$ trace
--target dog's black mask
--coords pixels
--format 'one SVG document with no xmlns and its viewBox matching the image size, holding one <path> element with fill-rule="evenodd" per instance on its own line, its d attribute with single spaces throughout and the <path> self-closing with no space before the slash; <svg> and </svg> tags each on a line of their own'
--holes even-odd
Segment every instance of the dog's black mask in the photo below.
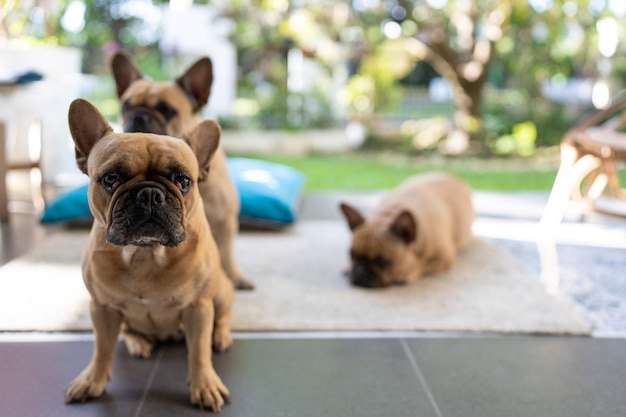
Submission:
<svg viewBox="0 0 626 417">
<path fill-rule="evenodd" d="M 365 263 L 356 263 L 348 274 L 350 280 L 353 285 L 361 287 L 370 288 L 379 288 L 384 286 L 383 282 L 375 271 L 373 267 Z"/>
<path fill-rule="evenodd" d="M 121 246 L 131 245 L 140 246 L 151 246 L 157 243 L 169 247 L 174 247 L 184 241 L 186 236 L 184 227 L 182 202 L 164 186 L 155 182 L 142 182 L 126 190 L 119 190 L 123 193 L 116 197 L 111 212 L 111 221 L 107 229 L 107 242 Z"/>
<path fill-rule="evenodd" d="M 124 123 L 123 128 L 126 133 L 151 133 L 163 135 L 167 134 L 166 122 L 160 117 L 156 111 L 146 107 L 136 107 L 125 112 Z"/>
</svg>

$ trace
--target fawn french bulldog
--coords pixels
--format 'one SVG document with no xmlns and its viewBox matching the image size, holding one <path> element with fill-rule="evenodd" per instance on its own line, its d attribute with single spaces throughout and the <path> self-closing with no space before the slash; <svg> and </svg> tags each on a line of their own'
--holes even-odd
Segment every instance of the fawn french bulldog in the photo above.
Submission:
<svg viewBox="0 0 626 417">
<path fill-rule="evenodd" d="M 193 129 L 200 121 L 199 113 L 209 100 L 213 78 L 212 61 L 207 57 L 199 59 L 174 81 L 151 81 L 146 79 L 131 57 L 123 52 L 119 52 L 111 59 L 111 68 L 116 85 L 117 93 L 122 105 L 122 123 L 124 132 L 140 132 L 182 137 Z M 233 244 L 239 229 L 238 215 L 240 208 L 239 195 L 227 168 L 226 153 L 219 147 L 215 152 L 212 162 L 210 175 L 198 185 L 204 204 L 205 213 L 219 249 L 223 268 L 238 289 L 252 289 L 253 285 L 245 276 L 235 261 Z"/>
<path fill-rule="evenodd" d="M 88 398 L 101 396 L 110 377 L 118 335 L 120 331 L 131 354 L 148 357 L 155 342 L 161 339 L 184 337 L 188 348 L 188 369 L 192 403 L 218 412 L 227 401 L 230 393 L 212 367 L 212 348 L 222 352 L 231 345 L 230 320 L 234 288 L 222 268 L 218 251 L 205 215 L 197 184 L 208 171 L 212 157 L 219 145 L 220 129 L 214 121 L 203 121 L 183 139 L 144 133 L 115 133 L 95 107 L 85 100 L 77 99 L 71 105 L 69 111 L 69 126 L 75 145 L 76 160 L 79 168 L 90 177 L 88 197 L 94 220 L 82 262 L 83 280 L 91 296 L 90 309 L 95 338 L 93 356 L 86 368 L 73 380 L 65 392 L 66 402 L 84 401 Z"/>
<path fill-rule="evenodd" d="M 351 265 L 347 273 L 352 283 L 357 286 L 373 288 L 413 282 L 425 273 L 436 272 L 449 268 L 453 264 L 458 250 L 467 245 L 472 237 L 471 228 L 474 216 L 470 189 L 465 182 L 458 178 L 447 174 L 432 173 L 420 175 L 410 178 L 386 195 L 367 220 L 357 210 L 348 204 L 341 203 L 340 208 L 353 234 L 350 251 Z"/>
</svg>

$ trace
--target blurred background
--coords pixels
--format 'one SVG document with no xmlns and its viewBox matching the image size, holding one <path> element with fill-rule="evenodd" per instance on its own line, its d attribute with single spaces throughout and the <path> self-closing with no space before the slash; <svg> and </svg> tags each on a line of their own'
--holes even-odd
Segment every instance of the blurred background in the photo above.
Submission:
<svg viewBox="0 0 626 417">
<path fill-rule="evenodd" d="M 326 188 L 374 189 L 388 187 L 417 170 L 446 169 L 466 177 L 475 187 L 486 189 L 550 189 L 558 164 L 558 146 L 565 131 L 587 112 L 604 107 L 622 88 L 626 73 L 625 34 L 626 1 L 620 0 L 359 0 L 348 1 L 266 0 L 255 1 L 127 0 L 3 0 L 0 16 L 0 73 L 7 84 L 17 72 L 35 71 L 44 75 L 42 80 L 11 89 L 0 89 L 0 116 L 8 122 L 8 151 L 19 153 L 20 120 L 38 119 L 42 125 L 44 179 L 59 184 L 76 174 L 71 141 L 66 124 L 68 102 L 79 96 L 89 99 L 112 121 L 118 120 L 119 106 L 107 61 L 120 48 L 133 54 L 145 74 L 155 80 L 173 79 L 203 54 L 212 57 L 215 77 L 212 95 L 203 116 L 218 119 L 225 130 L 223 142 L 230 154 L 252 154 L 298 167 L 307 174 L 309 189 Z"/>
</svg>

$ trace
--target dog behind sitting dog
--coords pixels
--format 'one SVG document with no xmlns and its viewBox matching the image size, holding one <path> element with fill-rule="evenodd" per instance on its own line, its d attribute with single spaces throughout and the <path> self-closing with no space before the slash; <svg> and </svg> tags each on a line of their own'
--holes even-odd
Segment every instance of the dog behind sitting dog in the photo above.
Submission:
<svg viewBox="0 0 626 417">
<path fill-rule="evenodd" d="M 352 206 L 342 203 L 340 207 L 353 234 L 350 251 L 351 265 L 347 273 L 353 285 L 373 288 L 407 283 L 415 281 L 423 274 L 445 270 L 453 264 L 458 250 L 466 246 L 472 238 L 471 228 L 474 215 L 469 187 L 460 179 L 450 175 L 436 173 L 416 176 L 409 179 L 385 196 L 374 212 L 367 220 Z"/>
<path fill-rule="evenodd" d="M 172 137 L 140 133 L 114 133 L 102 115 L 87 101 L 79 99 L 70 104 L 69 125 L 75 144 L 76 160 L 80 169 L 90 177 L 88 200 L 94 219 L 82 264 L 83 280 L 91 296 L 90 310 L 95 336 L 93 356 L 89 364 L 71 383 L 65 393 L 67 402 L 81 401 L 101 395 L 111 375 L 115 349 L 120 330 L 131 354 L 148 357 L 155 341 L 160 339 L 185 337 L 188 351 L 189 383 L 192 403 L 218 412 L 228 399 L 230 393 L 212 367 L 211 347 L 221 352 L 231 346 L 230 313 L 234 289 L 222 268 L 217 248 L 204 212 L 197 185 L 201 172 L 206 171 L 219 142 L 220 130 L 215 122 L 205 121 L 192 130 L 185 141 Z"/>
<path fill-rule="evenodd" d="M 208 57 L 200 59 L 192 65 L 179 77 L 174 82 L 166 81 L 157 82 L 147 80 L 131 58 L 125 53 L 119 52 L 112 58 L 111 67 L 122 108 L 122 123 L 125 132 L 143 132 L 182 137 L 199 123 L 199 113 L 209 99 L 213 79 L 212 62 Z M 253 285 L 244 275 L 235 260 L 233 244 L 239 229 L 238 217 L 240 206 L 239 195 L 227 168 L 225 152 L 221 148 L 216 151 L 207 180 L 199 184 L 200 193 L 204 202 L 205 214 L 211 226 L 220 254 L 224 269 L 238 289 L 252 289 Z"/>
</svg>

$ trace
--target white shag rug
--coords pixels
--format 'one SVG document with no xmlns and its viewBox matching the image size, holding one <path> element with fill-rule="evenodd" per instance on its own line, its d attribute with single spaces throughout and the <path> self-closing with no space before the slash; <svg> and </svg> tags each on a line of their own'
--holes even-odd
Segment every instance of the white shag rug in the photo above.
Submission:
<svg viewBox="0 0 626 417">
<path fill-rule="evenodd" d="M 568 299 L 547 294 L 538 279 L 525 272 L 512 256 L 492 243 L 476 238 L 470 246 L 460 254 L 456 264 L 448 272 L 427 276 L 412 285 L 373 290 L 352 287 L 342 273 L 348 264 L 349 231 L 342 221 L 301 221 L 294 227 L 278 232 L 241 232 L 236 241 L 236 255 L 241 267 L 257 288 L 252 291 L 237 291 L 233 308 L 233 331 L 415 331 L 566 334 L 591 334 L 591 326 Z M 27 254 L 0 267 L 0 331 L 74 331 L 91 329 L 88 308 L 89 297 L 81 279 L 80 260 L 87 236 L 87 231 L 64 230 L 51 234 L 43 243 Z"/>
</svg>

